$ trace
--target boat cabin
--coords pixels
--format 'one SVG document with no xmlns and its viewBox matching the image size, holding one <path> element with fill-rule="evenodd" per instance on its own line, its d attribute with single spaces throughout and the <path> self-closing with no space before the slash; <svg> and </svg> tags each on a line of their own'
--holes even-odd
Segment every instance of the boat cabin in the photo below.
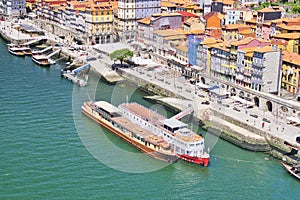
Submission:
<svg viewBox="0 0 300 200">
<path fill-rule="evenodd" d="M 160 122 L 164 125 L 162 126 L 169 131 L 171 131 L 173 133 L 178 130 L 184 128 L 188 127 L 186 126 L 188 125 L 176 119 L 172 118 L 169 119 L 160 120 L 162 121 Z"/>
<path fill-rule="evenodd" d="M 121 116 L 120 113 L 119 109 L 111 104 L 107 103 L 109 102 L 101 101 L 97 101 L 99 102 L 95 102 L 94 105 L 97 111 L 97 112 L 101 113 L 103 117 L 111 118 L 115 117 L 119 117 Z"/>
</svg>

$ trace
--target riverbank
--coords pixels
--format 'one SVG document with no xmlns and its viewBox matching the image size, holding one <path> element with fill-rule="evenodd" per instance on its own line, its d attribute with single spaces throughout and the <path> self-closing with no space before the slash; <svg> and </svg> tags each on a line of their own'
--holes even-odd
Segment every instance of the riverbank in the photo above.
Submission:
<svg viewBox="0 0 300 200">
<path fill-rule="evenodd" d="M 212 105 L 209 106 L 197 103 L 192 107 L 196 108 L 195 113 L 196 121 L 200 120 L 200 124 L 202 128 L 219 137 L 241 148 L 252 151 L 267 152 L 274 157 L 280 159 L 284 159 L 289 163 L 297 163 L 298 161 L 299 155 L 289 157 L 285 155 L 292 150 L 284 144 L 284 139 L 273 136 L 269 133 L 253 127 L 248 124 L 244 124 L 237 120 L 223 113 L 225 111 L 220 107 L 215 107 Z M 119 69 L 119 72 L 125 80 L 134 84 L 143 90 L 148 91 L 157 96 L 151 96 L 146 98 L 168 107 L 175 112 L 179 112 L 186 108 L 187 104 L 193 104 L 193 102 L 201 102 L 202 99 L 197 97 L 192 97 L 196 99 L 188 99 L 188 95 L 181 94 L 182 90 L 178 92 L 174 90 L 170 90 L 157 82 L 147 80 L 133 73 L 128 69 Z"/>
<path fill-rule="evenodd" d="M 274 155 L 282 157 L 284 153 L 291 150 L 284 145 L 284 140 L 274 136 L 267 132 L 262 131 L 246 124 L 243 124 L 239 121 L 211 107 L 207 110 L 196 111 L 196 116 L 200 119 L 203 124 L 203 128 L 242 148 L 253 151 L 270 151 L 273 146 Z M 98 54 L 94 49 L 88 46 L 84 50 L 74 51 L 69 50 L 69 46 L 62 47 L 63 54 L 67 56 L 71 56 L 72 58 L 81 60 L 83 65 L 87 62 L 91 64 L 92 68 L 92 71 L 99 73 L 108 83 L 114 83 L 125 80 L 114 71 L 110 69 L 111 61 L 106 57 L 99 58 L 96 56 L 96 60 L 91 61 L 87 61 L 87 56 L 93 56 Z M 146 91 L 149 91 L 155 94 L 174 97 L 180 99 L 180 101 L 186 100 L 187 96 L 183 94 L 185 92 L 182 86 L 177 87 L 178 91 L 169 89 L 166 85 L 161 85 L 139 76 L 134 76 L 128 73 L 124 75 L 120 72 L 127 81 L 131 82 Z M 53 43 L 57 42 L 57 36 L 47 33 L 48 39 Z M 197 97 L 194 100 L 197 104 L 204 100 Z M 168 102 L 162 102 L 169 106 L 173 106 Z M 82 55 L 82 51 L 87 51 L 87 54 Z M 178 107 L 177 110 L 181 110 L 185 107 Z M 205 112 L 207 116 L 202 116 Z M 139 72 L 141 76 L 143 72 Z M 213 116 L 213 120 L 209 118 Z"/>
</svg>

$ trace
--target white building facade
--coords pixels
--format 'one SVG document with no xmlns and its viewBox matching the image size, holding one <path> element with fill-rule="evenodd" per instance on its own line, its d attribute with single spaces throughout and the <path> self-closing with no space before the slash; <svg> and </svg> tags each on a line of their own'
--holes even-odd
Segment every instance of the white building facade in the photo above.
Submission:
<svg viewBox="0 0 300 200">
<path fill-rule="evenodd" d="M 23 15 L 26 13 L 26 0 L 2 0 L 2 2 L 0 10 L 1 10 L 3 14 L 14 16 L 18 16 Z"/>
<path fill-rule="evenodd" d="M 162 12 L 161 11 L 161 0 L 154 0 L 150 1 L 146 0 L 118 0 L 118 16 L 117 14 L 118 20 L 118 32 L 121 33 L 127 33 L 123 36 L 127 39 L 131 38 L 135 35 L 134 32 L 137 28 L 137 20 L 150 16 L 153 14 Z"/>
</svg>

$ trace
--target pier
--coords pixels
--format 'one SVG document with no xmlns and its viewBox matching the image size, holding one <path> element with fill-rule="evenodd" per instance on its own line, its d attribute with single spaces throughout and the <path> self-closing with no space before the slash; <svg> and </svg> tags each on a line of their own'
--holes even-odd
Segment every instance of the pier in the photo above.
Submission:
<svg viewBox="0 0 300 200">
<path fill-rule="evenodd" d="M 62 75 L 62 76 L 71 81 L 75 84 L 82 87 L 87 86 L 88 73 L 91 66 L 90 64 L 86 64 L 82 66 L 75 69 L 71 71 L 61 71 Z M 87 72 L 85 73 L 82 71 L 87 70 Z M 82 76 L 83 76 L 83 78 L 79 77 Z"/>
</svg>

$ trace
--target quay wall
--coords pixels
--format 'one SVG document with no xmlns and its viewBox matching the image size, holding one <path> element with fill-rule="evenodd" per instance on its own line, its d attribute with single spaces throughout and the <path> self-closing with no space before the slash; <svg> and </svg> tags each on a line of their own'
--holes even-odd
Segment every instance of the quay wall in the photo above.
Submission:
<svg viewBox="0 0 300 200">
<path fill-rule="evenodd" d="M 268 143 L 264 140 L 255 140 L 252 138 L 243 136 L 243 134 L 231 129 L 230 127 L 225 126 L 222 124 L 218 124 L 216 123 L 212 124 L 211 122 L 200 119 L 196 119 L 195 121 L 200 121 L 202 128 L 216 135 L 220 135 L 221 138 L 242 148 L 252 151 L 270 151 L 271 149 Z M 147 91 L 157 95 L 164 96 L 169 96 L 177 98 L 183 98 L 183 97 L 174 93 L 173 92 L 154 84 L 148 82 L 138 77 L 131 74 L 127 73 L 123 70 L 119 70 L 119 72 L 128 82 L 132 82 L 137 85 L 141 89 Z M 171 110 L 178 111 L 181 110 L 167 103 L 158 100 L 152 99 L 153 100 L 163 104 L 163 106 L 167 107 L 171 107 Z"/>
<path fill-rule="evenodd" d="M 260 130 L 248 125 L 249 124 L 244 124 L 234 119 L 219 112 L 214 111 L 214 115 L 218 116 L 222 119 L 261 136 L 265 138 L 265 140 L 259 140 L 249 137 L 244 136 L 243 133 L 238 132 L 227 126 L 224 126 L 224 124 L 212 123 L 208 121 L 200 119 L 196 119 L 193 121 L 197 122 L 198 121 L 202 128 L 215 135 L 219 136 L 223 139 L 241 148 L 252 151 L 263 152 L 268 152 L 272 156 L 276 158 L 281 160 L 286 158 L 286 162 L 291 164 L 296 163 L 300 156 L 300 151 L 297 155 L 291 156 L 286 156 L 286 154 L 290 152 L 292 148 L 288 148 L 284 143 L 284 140 L 277 137 L 273 136 L 266 132 Z M 176 98 L 183 98 L 183 97 L 157 85 L 150 83 L 138 77 L 128 73 L 121 69 L 118 71 L 127 82 L 136 85 L 141 89 L 150 93 L 162 96 L 170 96 Z M 164 106 L 170 108 L 171 111 L 180 112 L 180 109 L 173 106 L 165 102 L 154 99 L 150 99 L 160 103 Z"/>
</svg>

